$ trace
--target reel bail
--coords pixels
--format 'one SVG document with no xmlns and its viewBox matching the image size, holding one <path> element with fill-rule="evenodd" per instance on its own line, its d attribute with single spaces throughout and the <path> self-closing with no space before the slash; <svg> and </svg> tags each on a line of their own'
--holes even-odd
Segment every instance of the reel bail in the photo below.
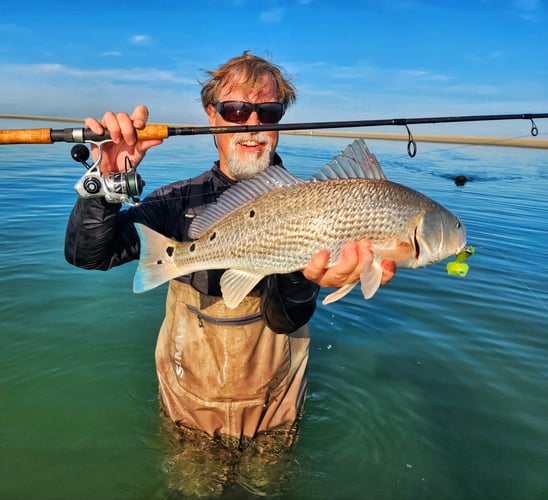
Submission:
<svg viewBox="0 0 548 500">
<path fill-rule="evenodd" d="M 109 140 L 98 143 L 91 141 L 98 146 L 99 154 L 97 160 L 91 165 L 87 164 L 90 154 L 89 149 L 82 144 L 75 145 L 71 150 L 71 155 L 74 160 L 80 163 L 86 168 L 86 172 L 75 185 L 76 192 L 83 198 L 98 198 L 103 197 L 108 203 L 125 203 L 131 205 L 136 205 L 140 203 L 139 197 L 141 194 L 145 185 L 144 181 L 132 165 L 128 157 L 126 157 L 125 171 L 121 172 L 110 172 L 106 177 L 101 173 L 100 166 L 102 158 L 102 145 Z"/>
</svg>

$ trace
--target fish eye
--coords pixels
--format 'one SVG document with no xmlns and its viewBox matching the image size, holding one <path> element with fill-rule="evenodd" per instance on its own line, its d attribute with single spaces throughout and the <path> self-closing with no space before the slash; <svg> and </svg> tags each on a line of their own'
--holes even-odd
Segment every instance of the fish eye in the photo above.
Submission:
<svg viewBox="0 0 548 500">
<path fill-rule="evenodd" d="M 460 229 L 462 225 L 461 221 L 458 218 L 455 224 L 455 227 L 458 229 Z"/>
</svg>

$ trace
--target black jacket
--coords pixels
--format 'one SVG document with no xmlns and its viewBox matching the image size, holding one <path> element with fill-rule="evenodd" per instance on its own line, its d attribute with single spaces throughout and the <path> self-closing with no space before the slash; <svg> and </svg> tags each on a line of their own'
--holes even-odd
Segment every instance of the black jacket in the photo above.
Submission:
<svg viewBox="0 0 548 500">
<path fill-rule="evenodd" d="M 87 199 L 79 198 L 69 218 L 65 241 L 65 256 L 68 262 L 80 268 L 106 270 L 139 258 L 140 244 L 134 223 L 141 223 L 177 241 L 189 241 L 188 230 L 194 216 L 199 214 L 205 206 L 216 201 L 219 195 L 235 183 L 222 173 L 217 161 L 212 169 L 190 180 L 172 183 L 153 192 L 138 205 L 121 211 L 121 204 L 108 203 L 102 198 Z M 314 312 L 319 288 L 298 273 L 267 276 L 261 283 L 261 311 L 268 326 L 277 333 L 289 333 L 308 323 Z M 177 279 L 190 284 L 205 295 L 221 296 L 219 281 L 223 270 L 211 270 L 198 272 Z M 281 159 L 276 155 L 275 160 L 281 165 Z"/>
</svg>

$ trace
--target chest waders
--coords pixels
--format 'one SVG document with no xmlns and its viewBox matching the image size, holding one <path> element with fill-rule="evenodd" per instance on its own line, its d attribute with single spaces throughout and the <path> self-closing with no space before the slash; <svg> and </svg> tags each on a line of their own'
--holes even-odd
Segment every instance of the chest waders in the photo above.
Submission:
<svg viewBox="0 0 548 500">
<path fill-rule="evenodd" d="M 260 296 L 251 294 L 235 309 L 227 308 L 221 298 L 202 294 L 187 284 L 172 280 L 168 292 L 165 318 L 160 330 L 156 350 L 156 364 L 162 401 L 170 417 L 178 426 L 205 431 L 209 435 L 240 439 L 254 437 L 257 433 L 293 427 L 301 412 L 306 389 L 306 371 L 309 343 L 309 333 L 306 325 L 290 335 L 276 334 L 267 327 L 260 316 Z"/>
</svg>

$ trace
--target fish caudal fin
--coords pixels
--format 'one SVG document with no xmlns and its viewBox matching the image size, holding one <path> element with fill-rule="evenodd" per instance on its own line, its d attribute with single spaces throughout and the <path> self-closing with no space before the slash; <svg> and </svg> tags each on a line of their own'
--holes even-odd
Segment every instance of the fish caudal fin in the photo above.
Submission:
<svg viewBox="0 0 548 500">
<path fill-rule="evenodd" d="M 142 293 L 154 288 L 170 280 L 183 274 L 177 267 L 174 261 L 174 253 L 175 247 L 179 243 L 139 223 L 134 223 L 141 241 L 140 259 L 139 264 L 134 277 L 133 289 L 134 293 Z"/>
<path fill-rule="evenodd" d="M 374 296 L 380 286 L 382 278 L 382 268 L 379 259 L 374 259 L 370 267 L 363 271 L 360 276 L 361 288 L 363 296 L 367 300 Z M 353 290 L 357 283 L 351 283 L 344 286 L 332 293 L 326 296 L 322 302 L 322 304 L 326 305 L 339 300 L 345 296 Z"/>
<path fill-rule="evenodd" d="M 264 276 L 253 274 L 243 271 L 232 269 L 228 269 L 222 276 L 220 282 L 223 298 L 227 307 L 233 309 L 237 307 L 241 302 L 254 288 Z"/>
</svg>

